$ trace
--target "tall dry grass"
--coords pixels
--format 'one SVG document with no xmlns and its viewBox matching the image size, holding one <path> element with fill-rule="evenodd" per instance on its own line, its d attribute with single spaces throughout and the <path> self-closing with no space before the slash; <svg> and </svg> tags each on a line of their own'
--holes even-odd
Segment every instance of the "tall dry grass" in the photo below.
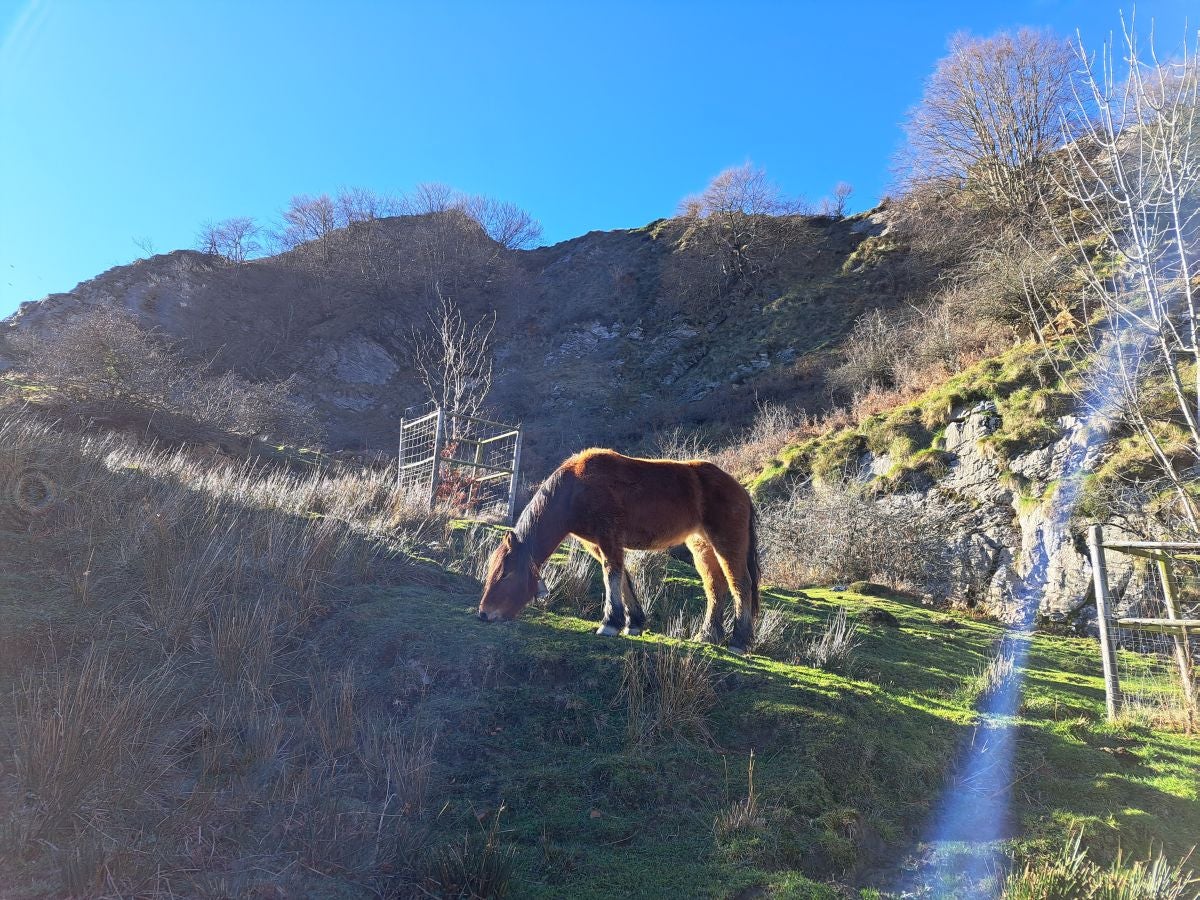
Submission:
<svg viewBox="0 0 1200 900">
<path fill-rule="evenodd" d="M 696 648 L 673 649 L 660 647 L 652 651 L 634 650 L 625 654 L 617 700 L 625 707 L 627 715 L 627 739 L 631 747 L 641 747 L 671 741 L 700 746 L 709 746 L 714 742 L 708 718 L 717 700 L 711 660 Z"/>
<path fill-rule="evenodd" d="M 7 578 L 0 586 L 0 745 L 0 883 L 59 896 L 246 896 L 264 886 L 302 896 L 313 878 L 335 875 L 372 893 L 401 893 L 422 879 L 436 724 L 396 719 L 381 734 L 348 660 L 325 657 L 311 636 L 332 611 L 353 602 L 358 585 L 433 579 L 409 554 L 445 538 L 446 518 L 403 502 L 385 474 L 366 471 L 300 474 L 62 432 L 43 422 L 6 411 L 0 417 L 0 546 Z M 43 504 L 18 502 L 37 483 L 52 486 Z"/>
</svg>

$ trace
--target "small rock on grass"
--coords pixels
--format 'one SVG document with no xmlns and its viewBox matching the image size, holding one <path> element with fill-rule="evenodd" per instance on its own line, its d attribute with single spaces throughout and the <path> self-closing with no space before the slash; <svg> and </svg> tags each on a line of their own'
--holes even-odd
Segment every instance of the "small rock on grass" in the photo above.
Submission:
<svg viewBox="0 0 1200 900">
<path fill-rule="evenodd" d="M 860 614 L 863 619 L 870 624 L 881 625 L 894 628 L 900 628 L 900 621 L 891 613 L 879 607 L 868 607 Z"/>
</svg>

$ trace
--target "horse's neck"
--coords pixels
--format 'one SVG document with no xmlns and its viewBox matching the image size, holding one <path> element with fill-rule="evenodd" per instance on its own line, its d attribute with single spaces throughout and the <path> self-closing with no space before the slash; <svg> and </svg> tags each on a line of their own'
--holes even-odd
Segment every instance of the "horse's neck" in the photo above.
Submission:
<svg viewBox="0 0 1200 900">
<path fill-rule="evenodd" d="M 548 498 L 544 506 L 538 511 L 538 515 L 529 524 L 526 540 L 534 563 L 539 569 L 554 552 L 567 536 L 570 530 L 567 519 L 566 497 L 560 492 L 553 492 Z"/>
<path fill-rule="evenodd" d="M 529 543 L 533 560 L 536 566 L 540 569 L 567 536 L 569 532 L 568 528 L 561 522 L 561 517 L 552 517 L 548 515 L 539 520 L 532 529 L 530 534 Z"/>
</svg>

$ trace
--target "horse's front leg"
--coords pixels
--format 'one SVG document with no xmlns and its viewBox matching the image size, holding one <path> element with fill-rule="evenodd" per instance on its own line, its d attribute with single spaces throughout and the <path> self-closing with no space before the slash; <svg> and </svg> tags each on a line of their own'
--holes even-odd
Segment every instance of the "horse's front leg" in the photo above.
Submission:
<svg viewBox="0 0 1200 900">
<path fill-rule="evenodd" d="M 605 577 L 605 599 L 603 615 L 596 633 L 600 635 L 609 636 L 619 635 L 626 626 L 626 613 L 622 598 L 624 578 L 623 555 L 620 551 L 607 551 L 602 548 L 603 558 L 602 564 Z"/>
<path fill-rule="evenodd" d="M 626 608 L 626 625 L 624 633 L 630 636 L 641 635 L 645 628 L 646 615 L 638 595 L 628 568 L 623 572 L 624 594 L 624 600 Z"/>
</svg>

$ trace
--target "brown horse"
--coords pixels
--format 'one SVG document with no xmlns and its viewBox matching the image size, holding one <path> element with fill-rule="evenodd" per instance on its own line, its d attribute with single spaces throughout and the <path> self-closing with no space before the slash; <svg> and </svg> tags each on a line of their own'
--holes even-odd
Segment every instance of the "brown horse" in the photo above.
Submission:
<svg viewBox="0 0 1200 900">
<path fill-rule="evenodd" d="M 727 593 L 734 597 L 735 623 L 729 649 L 743 654 L 751 644 L 759 603 L 759 577 L 754 507 L 747 491 L 730 475 L 709 461 L 677 461 L 631 458 L 607 449 L 588 449 L 566 460 L 541 486 L 514 527 L 491 556 L 478 615 L 483 621 L 515 618 L 537 594 L 541 567 L 566 537 L 572 534 L 603 567 L 606 593 L 604 611 L 597 635 L 641 634 L 646 617 L 624 565 L 625 549 L 661 550 L 683 543 L 690 549 L 703 582 L 708 602 L 704 623 L 695 639 L 718 644 L 724 637 L 724 604 Z"/>
</svg>

